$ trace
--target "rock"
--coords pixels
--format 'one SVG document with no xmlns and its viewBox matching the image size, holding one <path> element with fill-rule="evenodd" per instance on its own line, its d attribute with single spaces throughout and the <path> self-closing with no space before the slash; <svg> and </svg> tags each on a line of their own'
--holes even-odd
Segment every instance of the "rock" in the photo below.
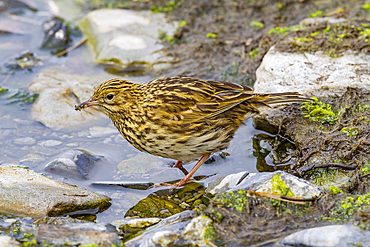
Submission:
<svg viewBox="0 0 370 247">
<path fill-rule="evenodd" d="M 201 216 L 193 218 L 197 213 L 193 211 L 184 211 L 184 212 L 174 215 L 163 220 L 156 225 L 149 227 L 146 232 L 137 237 L 126 242 L 125 243 L 126 246 L 179 246 L 177 245 L 186 246 L 205 246 L 206 244 L 204 240 L 204 232 L 207 227 L 211 225 L 212 220 L 205 216 Z"/>
<path fill-rule="evenodd" d="M 7 236 L 0 236 L 0 246 L 5 247 L 21 247 L 22 245 L 17 241 L 11 237 Z"/>
<path fill-rule="evenodd" d="M 329 225 L 331 226 L 317 227 L 303 230 L 292 234 L 280 240 L 275 246 L 278 247 L 304 246 L 317 247 L 332 247 L 361 246 L 370 246 L 370 231 L 362 230 L 352 225 Z"/>
<path fill-rule="evenodd" d="M 104 127 L 98 126 L 94 126 L 89 129 L 89 133 L 91 137 L 100 137 L 108 135 L 119 134 L 118 130 L 116 128 Z"/>
<path fill-rule="evenodd" d="M 272 179 L 278 175 L 280 180 L 281 179 L 296 197 L 311 198 L 317 197 L 322 193 L 319 187 L 305 180 L 283 171 L 276 171 L 274 172 L 252 173 L 245 172 L 241 172 L 236 174 L 231 174 L 227 176 L 220 182 L 215 186 L 210 184 L 210 190 L 208 191 L 212 194 L 221 193 L 232 191 L 242 190 L 250 190 L 259 192 L 263 192 L 274 193 L 272 183 Z"/>
<path fill-rule="evenodd" d="M 37 142 L 36 141 L 34 138 L 30 137 L 24 137 L 22 138 L 18 138 L 14 140 L 14 143 L 20 145 L 32 145 Z"/>
<path fill-rule="evenodd" d="M 62 144 L 62 142 L 57 140 L 47 140 L 43 141 L 39 143 L 38 144 L 45 147 L 52 147 L 57 146 Z"/>
<path fill-rule="evenodd" d="M 30 170 L 13 167 L 0 167 L 0 196 L 2 199 L 0 202 L 0 210 L 9 213 L 38 217 L 42 217 L 47 215 L 52 216 L 56 216 L 82 210 L 91 210 L 95 212 L 103 211 L 110 206 L 110 198 L 85 189 L 55 181 L 42 175 L 36 173 Z"/>
<path fill-rule="evenodd" d="M 87 37 L 94 53 L 96 62 L 101 63 L 114 62 L 120 64 L 126 65 L 134 63 L 154 65 L 152 64 L 162 63 L 170 60 L 170 58 L 165 56 L 159 52 L 163 47 L 158 41 L 159 33 L 160 30 L 167 33 L 167 35 L 173 35 L 175 31 L 175 25 L 172 23 L 168 23 L 162 13 L 157 14 L 153 14 L 149 11 L 137 11 L 118 9 L 102 9 L 89 12 L 82 22 L 80 26 L 82 30 Z"/>
<path fill-rule="evenodd" d="M 88 99 L 94 90 L 94 87 L 91 82 L 91 79 L 78 75 L 73 75 L 55 71 L 50 69 L 45 69 L 36 76 L 31 84 L 30 83 L 29 89 L 39 93 L 39 97 L 33 105 L 32 107 L 31 114 L 34 119 L 41 122 L 48 127 L 56 130 L 98 119 L 104 115 L 93 108 L 78 112 L 74 110 L 74 106 L 83 101 Z M 76 95 L 81 100 L 77 101 Z"/>
<path fill-rule="evenodd" d="M 113 226 L 109 224 L 99 223 L 71 223 L 64 225 L 53 225 L 43 224 L 39 226 L 37 237 L 37 241 L 40 242 L 46 241 L 53 245 L 59 246 L 63 246 L 66 244 L 74 246 L 87 245 L 93 245 L 111 247 L 113 243 L 119 245 L 119 238 L 118 234 L 116 230 Z"/>
<path fill-rule="evenodd" d="M 277 92 L 296 91 L 304 94 L 311 91 L 316 90 L 315 96 L 322 94 L 322 89 L 330 88 L 330 94 L 343 93 L 345 88 L 349 86 L 353 86 L 370 89 L 370 75 L 366 72 L 370 64 L 370 57 L 363 54 L 356 55 L 349 52 L 338 58 L 333 58 L 318 52 L 315 54 L 285 53 L 277 51 L 273 46 L 264 57 L 262 62 L 256 73 L 257 80 L 254 85 L 255 92 Z"/>
<path fill-rule="evenodd" d="M 152 171 L 152 169 L 159 169 L 163 166 L 164 162 L 159 158 L 155 156 L 145 153 L 138 153 L 137 155 L 133 157 L 126 160 L 121 161 L 117 166 L 119 170 L 119 174 L 126 177 L 140 177 L 142 178 L 149 177 Z"/>
<path fill-rule="evenodd" d="M 88 173 L 95 165 L 99 161 L 102 159 L 102 156 L 98 156 L 81 149 L 71 150 L 66 152 L 62 154 L 57 158 L 50 162 L 45 166 L 44 170 L 54 173 L 72 178 L 79 179 L 87 179 Z"/>
<path fill-rule="evenodd" d="M 154 218 L 134 218 L 130 219 L 116 220 L 112 222 L 112 225 L 116 226 L 118 228 L 124 227 L 126 226 L 138 228 L 146 228 L 146 227 L 154 225 L 161 221 L 161 218 L 156 217 Z"/>
</svg>

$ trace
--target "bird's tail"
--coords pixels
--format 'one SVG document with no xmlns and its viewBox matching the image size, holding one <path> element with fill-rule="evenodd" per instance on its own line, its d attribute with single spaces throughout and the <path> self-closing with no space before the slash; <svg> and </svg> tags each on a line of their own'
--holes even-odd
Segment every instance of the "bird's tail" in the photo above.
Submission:
<svg viewBox="0 0 370 247">
<path fill-rule="evenodd" d="M 283 93 L 276 93 L 260 95 L 258 96 L 262 96 L 263 100 L 261 102 L 265 104 L 270 105 L 284 103 L 293 103 L 308 102 L 313 100 L 310 98 L 305 97 L 300 94 L 296 92 L 285 92 Z"/>
</svg>

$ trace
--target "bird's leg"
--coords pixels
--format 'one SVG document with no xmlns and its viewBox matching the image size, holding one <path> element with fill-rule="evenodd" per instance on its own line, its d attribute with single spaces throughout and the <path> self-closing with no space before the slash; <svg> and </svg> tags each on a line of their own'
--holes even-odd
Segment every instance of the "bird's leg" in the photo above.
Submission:
<svg viewBox="0 0 370 247">
<path fill-rule="evenodd" d="M 188 182 L 189 180 L 198 169 L 210 156 L 210 154 L 205 154 L 207 155 L 202 156 L 200 160 L 197 163 L 191 170 L 183 179 L 178 182 L 174 184 L 171 184 L 175 187 L 179 187 L 182 186 Z"/>
<path fill-rule="evenodd" d="M 180 187 L 187 183 L 192 176 L 197 170 L 210 156 L 210 154 L 207 154 L 201 157 L 201 158 L 197 163 L 191 170 L 190 172 L 186 174 L 184 178 L 178 182 L 174 184 L 166 183 L 162 183 L 158 185 L 154 185 L 149 188 L 155 188 L 169 186 L 175 186 L 171 188 L 171 190 L 175 188 L 176 187 Z M 179 166 L 181 165 L 182 168 L 182 162 L 178 160 L 174 166 L 175 167 L 181 168 Z"/>
<path fill-rule="evenodd" d="M 181 161 L 176 161 L 175 165 L 173 167 L 179 168 L 184 174 L 185 176 L 189 173 L 188 172 L 183 166 L 183 162 Z"/>
</svg>

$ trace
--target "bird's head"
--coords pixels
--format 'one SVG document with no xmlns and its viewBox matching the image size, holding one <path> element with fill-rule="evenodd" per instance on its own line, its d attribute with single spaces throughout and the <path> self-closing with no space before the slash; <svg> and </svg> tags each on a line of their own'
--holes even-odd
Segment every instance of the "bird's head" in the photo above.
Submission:
<svg viewBox="0 0 370 247">
<path fill-rule="evenodd" d="M 90 99 L 76 106 L 75 105 L 75 110 L 80 110 L 91 106 L 95 106 L 110 117 L 113 113 L 121 111 L 126 108 L 131 106 L 136 101 L 135 98 L 138 93 L 138 89 L 139 85 L 126 80 L 116 79 L 111 79 L 100 84 L 95 90 L 93 94 Z"/>
</svg>

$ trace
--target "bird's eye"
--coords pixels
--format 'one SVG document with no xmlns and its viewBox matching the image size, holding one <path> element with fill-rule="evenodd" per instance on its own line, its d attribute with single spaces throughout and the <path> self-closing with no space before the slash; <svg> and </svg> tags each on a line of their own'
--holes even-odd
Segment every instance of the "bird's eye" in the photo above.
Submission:
<svg viewBox="0 0 370 247">
<path fill-rule="evenodd" d="M 114 94 L 109 94 L 106 96 L 108 100 L 112 100 L 114 96 Z"/>
</svg>

